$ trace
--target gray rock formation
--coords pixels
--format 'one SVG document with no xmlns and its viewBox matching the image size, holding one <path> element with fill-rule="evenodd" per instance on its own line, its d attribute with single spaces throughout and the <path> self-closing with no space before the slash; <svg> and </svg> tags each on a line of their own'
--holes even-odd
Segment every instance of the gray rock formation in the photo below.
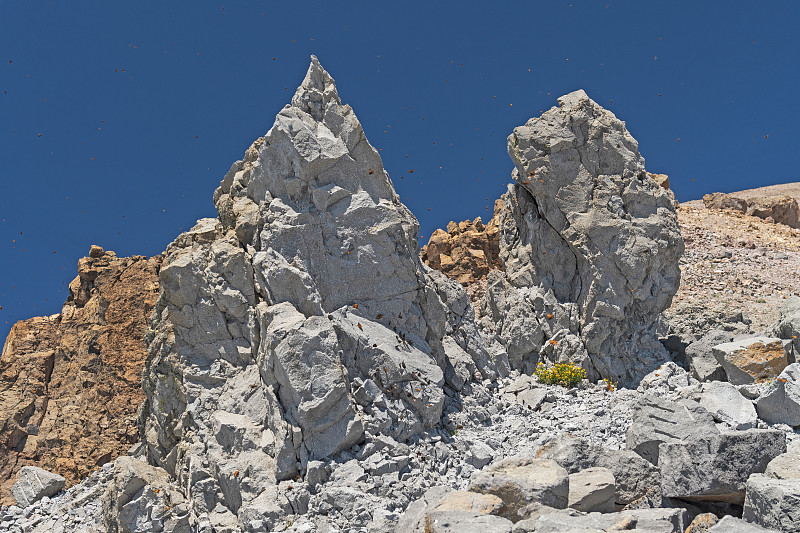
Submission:
<svg viewBox="0 0 800 533">
<path fill-rule="evenodd" d="M 602 377 L 632 385 L 670 357 L 655 336 L 655 320 L 670 304 L 680 280 L 678 261 L 684 248 L 673 203 L 665 190 L 647 176 L 636 140 L 629 134 L 622 121 L 587 97 L 581 90 L 558 99 L 559 105 L 514 130 L 508 141 L 508 151 L 515 165 L 513 184 L 504 196 L 500 217 L 500 258 L 505 271 L 490 273 L 481 309 L 484 331 L 506 350 L 511 366 L 529 372 L 538 361 L 570 361 L 584 366 L 590 379 Z"/>
<path fill-rule="evenodd" d="M 728 515 L 719 520 L 719 522 L 708 530 L 708 533 L 773 533 L 777 530 L 768 529 L 741 519 Z"/>
<path fill-rule="evenodd" d="M 615 480 L 612 472 L 606 468 L 598 467 L 593 467 L 569 475 L 569 507 L 584 512 L 597 512 L 606 513 L 614 511 L 615 497 Z"/>
<path fill-rule="evenodd" d="M 754 430 L 723 432 L 716 438 L 709 440 L 690 440 L 678 442 L 665 442 L 659 446 L 659 468 L 661 472 L 661 488 L 663 496 L 691 501 L 710 501 L 743 504 L 745 496 L 745 485 L 752 474 L 763 473 L 769 462 L 786 451 L 785 433 L 775 430 Z"/>
<path fill-rule="evenodd" d="M 27 507 L 45 497 L 52 496 L 60 491 L 65 486 L 65 479 L 64 477 L 35 466 L 23 466 L 19 472 L 19 479 L 11 488 L 12 495 L 20 506 Z"/>
<path fill-rule="evenodd" d="M 634 413 L 632 423 L 626 435 L 626 446 L 654 465 L 659 465 L 660 444 L 665 443 L 679 443 L 685 440 L 706 442 L 718 438 L 719 432 L 710 413 L 695 402 L 687 400 L 675 402 L 648 395 L 641 400 Z"/>
<path fill-rule="evenodd" d="M 771 528 L 786 533 L 800 533 L 800 483 L 800 479 L 774 479 L 762 474 L 753 474 L 747 482 L 743 514 L 744 519 L 764 527 Z"/>
<path fill-rule="evenodd" d="M 594 513 L 584 514 L 571 509 L 552 513 L 542 516 L 535 520 L 528 520 L 518 523 L 515 528 L 514 532 L 557 533 L 573 532 L 578 533 L 624 531 L 631 530 L 652 533 L 683 533 L 687 524 L 687 517 L 685 509 L 644 509 L 610 513 Z"/>
<path fill-rule="evenodd" d="M 623 506 L 645 496 L 648 492 L 659 484 L 659 473 L 657 468 L 631 450 L 615 450 L 591 444 L 581 439 L 574 438 L 566 434 L 562 434 L 543 446 L 537 453 L 537 457 L 554 460 L 571 474 L 590 468 L 600 467 L 611 471 L 615 480 L 615 503 Z"/>
<path fill-rule="evenodd" d="M 693 377 L 698 380 L 703 382 L 710 381 L 724 381 L 728 379 L 722 366 L 713 355 L 712 350 L 714 346 L 729 342 L 733 339 L 733 335 L 721 330 L 711 330 L 699 339 L 691 343 L 686 347 L 685 352 L 686 359 Z"/>
<path fill-rule="evenodd" d="M 219 219 L 203 219 L 169 245 L 160 275 L 163 292 L 153 313 L 143 385 L 148 398 L 139 417 L 148 459 L 177 479 L 200 523 L 224 530 L 238 527 L 262 531 L 264 508 L 285 497 L 276 483 L 304 475 L 309 462 L 330 457 L 364 440 L 366 435 L 386 435 L 401 441 L 439 423 L 445 402 L 445 384 L 452 395 L 473 379 L 495 378 L 495 367 L 474 323 L 474 313 L 462 286 L 420 263 L 417 240 L 418 222 L 397 197 L 377 151 L 370 145 L 352 109 L 341 103 L 332 78 L 313 56 L 307 75 L 289 104 L 279 113 L 272 128 L 246 151 L 244 160 L 235 162 L 214 194 Z M 309 498 L 294 490 L 288 497 L 289 510 L 302 513 Z"/>
<path fill-rule="evenodd" d="M 569 477 L 567 471 L 554 461 L 546 459 L 534 459 L 523 457 L 512 457 L 498 462 L 475 474 L 470 482 L 469 491 L 487 494 L 493 494 L 501 498 L 505 506 L 500 515 L 514 522 L 527 518 L 529 513 L 528 505 L 540 504 L 558 509 L 567 508 L 569 500 Z"/>
<path fill-rule="evenodd" d="M 788 355 L 788 362 L 793 363 L 797 362 L 798 354 L 800 354 L 800 297 L 796 296 L 791 296 L 786 300 L 781 309 L 778 320 L 769 329 L 767 334 L 784 339 L 791 340 L 792 344 L 791 349 Z"/>
<path fill-rule="evenodd" d="M 769 384 L 756 403 L 756 408 L 759 418 L 770 423 L 783 424 L 794 427 L 800 426 L 800 363 L 793 363 L 785 368 L 774 381 Z"/>
<path fill-rule="evenodd" d="M 735 386 L 724 382 L 711 382 L 702 384 L 699 389 L 699 404 L 711 414 L 715 421 L 724 423 L 736 430 L 742 430 L 751 429 L 757 427 L 758 417 L 752 401 L 744 397 Z"/>
</svg>

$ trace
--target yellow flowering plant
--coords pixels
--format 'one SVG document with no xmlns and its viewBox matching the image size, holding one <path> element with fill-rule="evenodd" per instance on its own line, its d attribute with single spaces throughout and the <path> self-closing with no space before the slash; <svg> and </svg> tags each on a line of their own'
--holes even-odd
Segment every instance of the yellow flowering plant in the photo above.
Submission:
<svg viewBox="0 0 800 533">
<path fill-rule="evenodd" d="M 534 375 L 543 383 L 548 384 L 556 384 L 567 388 L 575 386 L 586 378 L 586 374 L 585 369 L 572 363 L 559 363 L 552 365 L 546 365 L 543 363 L 538 363 L 534 371 Z"/>
</svg>

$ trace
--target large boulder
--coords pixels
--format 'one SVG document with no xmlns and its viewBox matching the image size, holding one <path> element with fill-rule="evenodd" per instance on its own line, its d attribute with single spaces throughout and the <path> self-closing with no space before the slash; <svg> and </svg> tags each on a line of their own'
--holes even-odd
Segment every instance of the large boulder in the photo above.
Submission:
<svg viewBox="0 0 800 533">
<path fill-rule="evenodd" d="M 690 369 L 691 375 L 696 379 L 702 382 L 711 381 L 726 381 L 727 377 L 722 366 L 713 355 L 713 347 L 717 345 L 729 342 L 733 339 L 733 335 L 725 331 L 719 330 L 711 330 L 701 337 L 687 346 L 685 350 L 685 356 Z"/>
<path fill-rule="evenodd" d="M 659 470 L 632 450 L 616 450 L 593 444 L 581 439 L 563 433 L 548 442 L 537 451 L 537 458 L 552 459 L 572 474 L 591 468 L 607 468 L 615 478 L 615 503 L 620 506 L 624 506 L 648 494 L 648 492 L 659 484 Z"/>
<path fill-rule="evenodd" d="M 388 436 L 402 442 L 439 423 L 445 401 L 445 385 L 453 394 L 470 381 L 495 378 L 497 369 L 478 331 L 470 302 L 461 285 L 424 265 L 419 258 L 418 222 L 397 196 L 376 149 L 370 145 L 351 107 L 342 104 L 331 77 L 313 56 L 306 78 L 265 136 L 256 140 L 242 160 L 234 163 L 213 195 L 219 218 L 203 219 L 168 246 L 160 276 L 163 292 L 152 315 L 143 385 L 147 398 L 139 419 L 148 460 L 174 476 L 193 503 L 193 512 L 208 517 L 210 527 L 249 527 L 266 500 L 282 499 L 283 484 L 274 494 L 277 482 L 306 476 L 309 462 L 324 460 L 372 436 Z M 396 460 L 390 465 L 372 465 L 375 472 L 401 468 Z M 319 467 L 313 466 L 311 479 L 319 479 Z"/>
<path fill-rule="evenodd" d="M 584 512 L 597 512 L 606 513 L 614 511 L 615 497 L 615 481 L 613 473 L 608 469 L 600 467 L 593 467 L 569 475 L 569 507 Z"/>
<path fill-rule="evenodd" d="M 469 485 L 469 491 L 495 495 L 501 498 L 505 506 L 499 514 L 515 522 L 527 518 L 530 508 L 540 504 L 558 509 L 567 508 L 569 501 L 569 477 L 567 472 L 554 461 L 546 459 L 535 459 L 523 457 L 512 457 L 497 462 L 474 474 Z"/>
<path fill-rule="evenodd" d="M 743 504 L 745 496 L 745 486 L 751 474 L 764 472 L 769 462 L 786 451 L 785 434 L 777 430 L 752 430 L 723 432 L 717 437 L 709 440 L 672 442 L 663 442 L 659 448 L 659 467 L 661 474 L 661 490 L 663 496 L 691 501 L 710 501 Z"/>
<path fill-rule="evenodd" d="M 757 413 L 752 401 L 744 397 L 737 388 L 729 383 L 721 382 L 711 382 L 700 385 L 698 397 L 699 404 L 711 414 L 715 421 L 724 423 L 736 430 L 743 430 L 755 428 L 758 422 Z"/>
<path fill-rule="evenodd" d="M 591 380 L 602 377 L 628 384 L 636 382 L 669 358 L 655 334 L 656 318 L 671 302 L 680 282 L 678 262 L 684 248 L 673 203 L 667 192 L 648 176 L 637 143 L 621 121 L 589 98 L 582 90 L 560 97 L 557 106 L 515 129 L 508 139 L 508 150 L 515 166 L 512 176 L 517 183 L 510 185 L 499 210 L 500 258 L 505 272 L 489 272 L 487 291 L 481 306 L 486 333 L 506 349 L 512 367 L 529 370 L 538 361 L 574 362 L 585 367 Z"/>
<path fill-rule="evenodd" d="M 44 497 L 52 496 L 59 492 L 65 485 L 65 477 L 52 473 L 41 468 L 33 466 L 23 466 L 19 472 L 19 480 L 11 487 L 11 492 L 19 507 L 27 507 L 38 501 Z"/>
<path fill-rule="evenodd" d="M 170 477 L 163 469 L 149 465 L 138 459 L 128 456 L 123 456 L 116 460 L 113 467 L 113 482 L 102 497 L 104 523 L 110 533 L 125 533 L 151 531 L 163 531 L 171 533 L 189 533 L 192 529 L 189 524 L 189 503 L 170 481 Z"/>
<path fill-rule="evenodd" d="M 690 400 L 683 400 L 676 402 L 646 394 L 637 405 L 632 418 L 632 423 L 626 434 L 626 446 L 654 465 L 659 465 L 661 443 L 678 443 L 689 441 L 707 442 L 719 436 L 719 432 L 710 413 L 698 404 Z"/>
<path fill-rule="evenodd" d="M 759 397 L 756 403 L 756 409 L 759 417 L 767 422 L 775 424 L 779 423 L 795 427 L 800 426 L 800 363 L 793 363 L 784 369 Z"/>
<path fill-rule="evenodd" d="M 786 300 L 781 308 L 778 319 L 768 330 L 767 334 L 778 338 L 790 340 L 792 344 L 791 349 L 788 355 L 789 359 L 789 363 L 795 363 L 800 352 L 800 296 L 791 296 Z"/>
<path fill-rule="evenodd" d="M 729 382 L 738 385 L 756 382 L 760 383 L 775 378 L 788 365 L 789 342 L 776 338 L 755 336 L 716 345 L 712 349 L 712 353 L 724 370 Z"/>
<path fill-rule="evenodd" d="M 571 509 L 546 514 L 537 518 L 520 522 L 515 525 L 514 532 L 557 533 L 573 532 L 578 533 L 587 533 L 621 531 L 632 530 L 650 533 L 683 533 L 687 525 L 687 513 L 685 509 L 679 508 L 654 508 L 633 510 L 611 513 L 581 513 Z"/>
<path fill-rule="evenodd" d="M 786 533 L 800 533 L 800 479 L 775 479 L 762 474 L 753 474 L 747 482 L 743 514 L 744 519 L 764 527 L 771 528 Z"/>
<path fill-rule="evenodd" d="M 778 195 L 774 196 L 758 197 L 749 200 L 746 214 L 758 217 L 764 219 L 770 219 L 774 222 L 783 224 L 793 228 L 800 228 L 800 208 L 796 198 L 784 195 Z"/>
</svg>

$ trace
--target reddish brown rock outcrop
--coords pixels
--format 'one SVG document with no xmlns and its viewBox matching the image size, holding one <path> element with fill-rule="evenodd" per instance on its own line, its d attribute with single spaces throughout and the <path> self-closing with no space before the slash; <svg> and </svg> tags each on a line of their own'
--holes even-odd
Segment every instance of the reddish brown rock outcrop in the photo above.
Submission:
<svg viewBox="0 0 800 533">
<path fill-rule="evenodd" d="M 421 259 L 432 268 L 437 269 L 466 287 L 486 277 L 490 270 L 502 268 L 499 259 L 498 228 L 498 220 L 495 215 L 485 226 L 478 216 L 474 221 L 450 222 L 446 231 L 438 229 L 432 234 L 427 245 L 421 249 Z M 498 208 L 499 199 L 495 205 L 495 214 Z"/>
<path fill-rule="evenodd" d="M 21 321 L 14 325 L 5 342 L 0 360 L 0 504 L 13 504 L 10 490 L 21 466 L 34 465 L 65 476 L 68 486 L 75 484 L 99 466 L 126 452 L 139 438 L 136 422 L 137 411 L 144 398 L 140 381 L 146 353 L 144 338 L 151 311 L 159 294 L 158 273 L 162 256 L 117 258 L 115 254 L 93 245 L 89 256 L 78 261 L 78 276 L 70 285 L 70 295 L 60 314 Z"/>
</svg>

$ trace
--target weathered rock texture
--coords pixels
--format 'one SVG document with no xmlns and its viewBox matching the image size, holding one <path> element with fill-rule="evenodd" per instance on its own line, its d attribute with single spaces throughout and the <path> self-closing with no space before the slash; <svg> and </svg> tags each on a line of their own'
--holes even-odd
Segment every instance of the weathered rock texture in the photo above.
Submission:
<svg viewBox="0 0 800 533">
<path fill-rule="evenodd" d="M 274 502 L 276 482 L 303 475 L 309 461 L 327 458 L 363 441 L 366 435 L 386 435 L 402 441 L 439 422 L 445 401 L 445 384 L 452 395 L 471 380 L 495 377 L 494 366 L 474 323 L 474 312 L 461 286 L 427 267 L 419 259 L 418 222 L 397 197 L 377 151 L 370 145 L 350 106 L 342 105 L 331 77 L 314 57 L 305 79 L 267 134 L 248 148 L 243 161 L 235 162 L 213 196 L 220 218 L 204 219 L 169 245 L 160 275 L 163 291 L 152 317 L 153 326 L 143 384 L 147 397 L 140 423 L 149 459 L 177 478 L 200 522 L 217 528 L 254 527 L 266 502 Z M 305 505 L 291 494 L 295 513 Z"/>
<path fill-rule="evenodd" d="M 94 245 L 89 255 L 78 262 L 78 276 L 69 285 L 70 295 L 60 314 L 34 318 L 15 324 L 5 342 L 0 360 L 0 502 L 13 505 L 10 490 L 21 467 L 28 465 L 38 466 L 63 476 L 70 487 L 99 466 L 126 452 L 139 438 L 136 423 L 136 412 L 144 397 L 140 384 L 146 351 L 144 340 L 149 315 L 157 299 L 159 288 L 157 276 L 162 256 L 118 258 Z"/>
<path fill-rule="evenodd" d="M 704 195 L 703 202 L 707 208 L 720 209 L 729 209 L 774 222 L 784 224 L 793 228 L 800 228 L 800 208 L 796 199 L 787 195 L 770 196 L 750 198 L 741 198 L 730 194 L 716 193 Z"/>
<path fill-rule="evenodd" d="M 485 226 L 479 217 L 473 221 L 449 222 L 446 231 L 438 229 L 432 234 L 427 245 L 421 249 L 421 258 L 430 267 L 440 271 L 450 278 L 455 280 L 466 287 L 486 277 L 490 270 L 503 268 L 499 259 L 498 220 L 495 214 Z M 496 209 L 502 206 L 502 202 L 496 201 Z"/>
<path fill-rule="evenodd" d="M 514 130 L 507 145 L 514 164 L 513 183 L 505 195 L 499 212 L 500 258 L 505 272 L 490 272 L 481 311 L 487 319 L 480 324 L 506 348 L 512 367 L 529 370 L 538 360 L 577 362 L 586 368 L 590 378 L 604 377 L 627 384 L 636 382 L 669 356 L 655 337 L 654 326 L 658 314 L 669 306 L 680 280 L 678 261 L 684 249 L 673 202 L 664 189 L 647 176 L 637 143 L 619 119 L 587 97 L 581 90 L 559 98 L 559 105 Z"/>
</svg>

